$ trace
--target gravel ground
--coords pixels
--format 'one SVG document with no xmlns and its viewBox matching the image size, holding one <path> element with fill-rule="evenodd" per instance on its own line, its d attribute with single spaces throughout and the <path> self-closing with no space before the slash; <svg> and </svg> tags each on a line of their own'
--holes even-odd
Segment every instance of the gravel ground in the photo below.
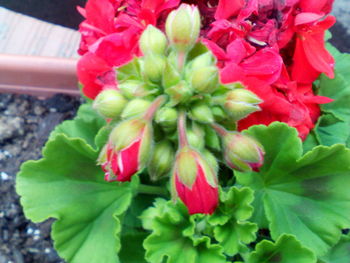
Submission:
<svg viewBox="0 0 350 263">
<path fill-rule="evenodd" d="M 39 100 L 29 96 L 19 95 L 0 94 L 0 263 L 59 263 L 63 262 L 57 255 L 55 251 L 52 247 L 52 243 L 50 237 L 50 228 L 52 222 L 48 221 L 40 224 L 34 224 L 25 219 L 19 203 L 19 198 L 15 192 L 14 186 L 15 182 L 15 176 L 22 162 L 31 159 L 39 159 L 41 156 L 41 149 L 47 139 L 49 134 L 53 128 L 64 120 L 72 118 L 75 114 L 80 102 L 77 98 L 73 98 L 61 95 L 57 95 L 47 100 Z"/>
</svg>

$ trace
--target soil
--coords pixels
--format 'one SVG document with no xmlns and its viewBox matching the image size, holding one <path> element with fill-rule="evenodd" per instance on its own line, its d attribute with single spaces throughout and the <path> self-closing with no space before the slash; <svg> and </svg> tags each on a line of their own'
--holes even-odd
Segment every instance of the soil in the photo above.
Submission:
<svg viewBox="0 0 350 263">
<path fill-rule="evenodd" d="M 63 95 L 57 95 L 49 99 L 43 100 L 39 100 L 33 97 L 21 95 L 0 94 L 0 263 L 59 263 L 64 262 L 57 255 L 52 246 L 52 242 L 50 236 L 51 220 L 40 224 L 35 224 L 29 221 L 24 217 L 22 209 L 19 203 L 19 198 L 15 191 L 15 176 L 22 162 L 32 159 L 39 159 L 41 156 L 41 149 L 47 139 L 49 134 L 53 128 L 64 120 L 73 118 L 80 103 L 80 99 L 70 97 Z"/>
</svg>

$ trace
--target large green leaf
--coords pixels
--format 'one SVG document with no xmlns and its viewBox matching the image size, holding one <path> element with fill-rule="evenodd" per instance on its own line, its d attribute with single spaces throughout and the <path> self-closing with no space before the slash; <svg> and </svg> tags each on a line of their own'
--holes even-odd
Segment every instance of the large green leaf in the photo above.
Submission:
<svg viewBox="0 0 350 263">
<path fill-rule="evenodd" d="M 253 215 L 253 207 L 250 205 L 254 198 L 253 191 L 246 187 L 240 189 L 233 187 L 227 192 L 220 191 L 220 204 L 213 215 L 209 216 L 208 222 L 214 226 L 214 237 L 224 249 L 224 251 L 227 255 L 232 256 L 238 253 L 240 248 L 244 244 L 248 244 L 252 242 L 256 239 L 256 233 L 259 227 L 254 223 L 247 221 Z"/>
<path fill-rule="evenodd" d="M 322 258 L 324 263 L 349 263 L 350 261 L 350 235 L 344 236 L 346 235 L 343 235 L 339 243 L 331 249 L 327 255 Z"/>
<path fill-rule="evenodd" d="M 257 244 L 255 250 L 248 258 L 247 263 L 316 263 L 316 258 L 313 252 L 308 249 L 304 247 L 298 242 L 294 236 L 290 235 L 283 235 L 279 237 L 275 243 L 267 240 L 264 240 Z"/>
<path fill-rule="evenodd" d="M 302 144 L 295 129 L 281 123 L 273 123 L 268 127 L 261 125 L 252 127 L 246 132 L 260 141 L 264 147 L 266 152 L 264 164 L 259 173 L 237 173 L 237 178 L 239 183 L 254 189 L 256 198 L 253 205 L 257 211 L 264 210 L 255 216 L 256 220 L 264 212 L 268 219 L 272 237 L 276 238 L 283 233 L 293 234 L 306 246 L 313 249 L 319 255 L 323 255 L 340 240 L 341 230 L 350 226 L 350 176 L 350 150 L 341 145 L 335 145 L 331 147 L 319 146 L 302 156 Z"/>
<path fill-rule="evenodd" d="M 315 128 L 316 136 L 320 144 L 329 146 L 339 142 L 349 146 L 350 134 L 350 59 L 350 54 L 342 54 L 335 48 L 328 44 L 328 48 L 336 60 L 335 71 L 335 79 L 329 79 L 326 75 L 321 75 L 319 83 L 319 89 L 318 91 L 319 95 L 325 96 L 334 99 L 333 102 L 321 105 L 321 110 L 327 114 L 321 116 Z"/>
<path fill-rule="evenodd" d="M 118 235 L 120 231 L 120 223 L 118 218 L 126 211 L 131 201 L 133 185 L 137 180 L 133 183 L 109 183 L 104 181 L 102 171 L 96 164 L 97 152 L 83 140 L 70 138 L 62 134 L 57 134 L 52 141 L 48 142 L 43 151 L 43 159 L 36 161 L 28 161 L 22 166 L 17 178 L 17 191 L 21 197 L 21 201 L 26 217 L 36 222 L 40 222 L 50 218 L 58 219 L 53 226 L 52 236 L 55 242 L 55 246 L 61 256 L 69 262 L 76 263 L 88 262 L 93 263 L 114 263 L 119 262 L 117 253 L 120 248 L 120 243 Z"/>
<path fill-rule="evenodd" d="M 226 263 L 226 258 L 222 253 L 222 248 L 218 245 L 210 243 L 209 237 L 201 235 L 199 228 L 196 223 L 196 219 L 203 219 L 203 216 L 194 215 L 189 217 L 186 207 L 181 203 L 174 204 L 170 201 L 166 201 L 162 199 L 157 199 L 154 206 L 146 210 L 142 216 L 144 228 L 153 231 L 145 240 L 144 245 L 146 252 L 146 261 L 153 263 L 181 263 L 185 262 L 198 263 Z"/>
<path fill-rule="evenodd" d="M 106 125 L 106 121 L 93 110 L 90 104 L 85 104 L 80 106 L 78 113 L 76 118 L 72 120 L 68 120 L 57 126 L 50 136 L 50 139 L 54 139 L 56 135 L 64 134 L 72 138 L 80 138 L 84 140 L 93 147 L 96 147 L 95 141 L 95 137 L 103 126 Z"/>
</svg>

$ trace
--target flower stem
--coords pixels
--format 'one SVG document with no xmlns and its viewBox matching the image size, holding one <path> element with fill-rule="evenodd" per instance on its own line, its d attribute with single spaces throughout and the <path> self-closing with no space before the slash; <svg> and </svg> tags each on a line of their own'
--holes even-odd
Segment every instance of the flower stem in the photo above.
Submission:
<svg viewBox="0 0 350 263">
<path fill-rule="evenodd" d="M 144 184 L 140 184 L 138 187 L 138 193 L 143 194 L 155 195 L 168 196 L 168 192 L 165 188 L 157 186 L 146 185 Z"/>
<path fill-rule="evenodd" d="M 213 123 L 212 125 L 211 123 L 211 126 L 219 135 L 224 136 L 228 133 L 226 129 L 221 126 L 217 124 Z"/>
<path fill-rule="evenodd" d="M 154 100 L 146 112 L 144 116 L 144 119 L 147 120 L 151 120 L 153 117 L 155 113 L 158 109 L 166 100 L 166 96 L 164 95 L 160 95 Z"/>
<path fill-rule="evenodd" d="M 178 119 L 178 129 L 179 143 L 180 147 L 183 147 L 188 145 L 188 141 L 186 133 L 186 114 L 184 110 L 180 111 Z"/>
</svg>

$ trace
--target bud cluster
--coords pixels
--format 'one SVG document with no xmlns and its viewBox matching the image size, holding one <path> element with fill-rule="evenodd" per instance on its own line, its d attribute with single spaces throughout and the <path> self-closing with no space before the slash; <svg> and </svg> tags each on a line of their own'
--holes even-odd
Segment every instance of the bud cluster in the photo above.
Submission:
<svg viewBox="0 0 350 263">
<path fill-rule="evenodd" d="M 187 205 L 190 213 L 211 213 L 215 210 L 218 200 L 218 159 L 221 153 L 210 144 L 208 138 L 217 132 L 222 142 L 223 161 L 231 168 L 243 171 L 257 170 L 263 163 L 263 148 L 254 139 L 234 131 L 226 131 L 234 129 L 235 123 L 259 109 L 258 104 L 262 102 L 257 96 L 238 83 L 224 85 L 220 82 L 216 58 L 205 46 L 198 42 L 200 27 L 200 17 L 198 9 L 190 5 L 182 4 L 179 9 L 170 13 L 166 22 L 166 34 L 150 24 L 143 33 L 139 43 L 143 56 L 117 69 L 118 88 L 103 90 L 95 100 L 93 105 L 97 112 L 107 119 L 111 119 L 117 123 L 110 134 L 108 142 L 102 151 L 98 161 L 105 173 L 105 179 L 109 181 L 127 181 L 136 173 L 147 167 L 152 182 L 171 175 L 173 194 L 179 197 Z"/>
</svg>

